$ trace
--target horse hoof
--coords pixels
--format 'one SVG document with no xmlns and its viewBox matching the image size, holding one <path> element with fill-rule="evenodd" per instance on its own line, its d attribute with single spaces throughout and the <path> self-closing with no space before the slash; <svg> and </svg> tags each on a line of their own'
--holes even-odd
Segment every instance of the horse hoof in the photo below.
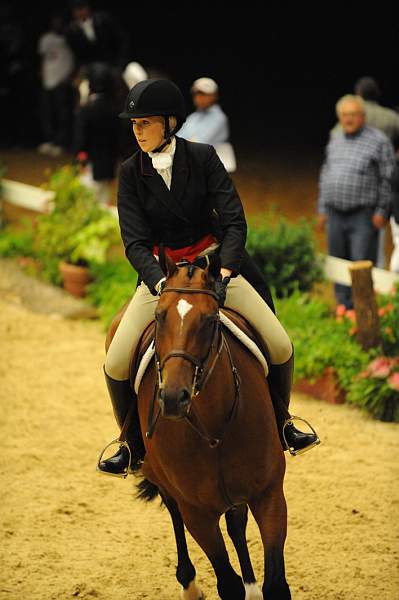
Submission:
<svg viewBox="0 0 399 600">
<path fill-rule="evenodd" d="M 183 600 L 205 600 L 205 596 L 202 591 L 196 586 L 195 581 L 194 579 L 193 581 L 191 581 L 187 589 L 181 589 L 180 595 L 180 599 Z"/>
</svg>

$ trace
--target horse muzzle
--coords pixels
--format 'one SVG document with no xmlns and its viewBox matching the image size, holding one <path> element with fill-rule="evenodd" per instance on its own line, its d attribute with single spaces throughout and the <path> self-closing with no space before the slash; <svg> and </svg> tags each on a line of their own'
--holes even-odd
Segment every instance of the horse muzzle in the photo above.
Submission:
<svg viewBox="0 0 399 600">
<path fill-rule="evenodd" d="M 160 407 L 162 416 L 173 420 L 177 420 L 185 418 L 189 412 L 191 404 L 191 395 L 189 390 L 185 388 L 175 389 L 161 388 L 158 398 L 158 402 Z"/>
</svg>

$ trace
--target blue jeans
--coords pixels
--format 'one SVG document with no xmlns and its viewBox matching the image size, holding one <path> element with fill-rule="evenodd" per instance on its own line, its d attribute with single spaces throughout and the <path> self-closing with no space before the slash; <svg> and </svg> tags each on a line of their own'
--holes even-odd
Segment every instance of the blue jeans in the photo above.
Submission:
<svg viewBox="0 0 399 600">
<path fill-rule="evenodd" d="M 378 239 L 378 231 L 374 226 L 371 219 L 374 212 L 374 208 L 360 208 L 356 210 L 344 212 L 329 207 L 327 225 L 328 247 L 329 255 L 353 261 L 362 260 L 370 260 L 375 264 L 377 259 Z M 337 304 L 343 304 L 348 308 L 353 308 L 351 287 L 340 284 L 334 284 L 334 288 Z"/>
</svg>

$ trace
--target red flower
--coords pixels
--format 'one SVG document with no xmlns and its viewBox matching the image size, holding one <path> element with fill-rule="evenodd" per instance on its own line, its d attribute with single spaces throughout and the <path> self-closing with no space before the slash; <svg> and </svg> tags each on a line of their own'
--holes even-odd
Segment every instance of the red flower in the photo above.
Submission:
<svg viewBox="0 0 399 600">
<path fill-rule="evenodd" d="M 399 391 L 399 372 L 395 372 L 391 374 L 387 381 L 388 385 L 393 389 Z"/>
</svg>

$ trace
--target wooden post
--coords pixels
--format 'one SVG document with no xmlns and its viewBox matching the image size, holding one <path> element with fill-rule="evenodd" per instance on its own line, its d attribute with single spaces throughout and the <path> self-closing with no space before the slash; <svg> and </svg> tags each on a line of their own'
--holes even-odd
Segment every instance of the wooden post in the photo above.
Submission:
<svg viewBox="0 0 399 600">
<path fill-rule="evenodd" d="M 352 296 L 356 313 L 357 331 L 356 337 L 361 346 L 366 350 L 381 345 L 380 325 L 376 299 L 375 296 L 371 272 L 373 265 L 371 261 L 356 261 L 349 267 L 352 283 Z"/>
</svg>

